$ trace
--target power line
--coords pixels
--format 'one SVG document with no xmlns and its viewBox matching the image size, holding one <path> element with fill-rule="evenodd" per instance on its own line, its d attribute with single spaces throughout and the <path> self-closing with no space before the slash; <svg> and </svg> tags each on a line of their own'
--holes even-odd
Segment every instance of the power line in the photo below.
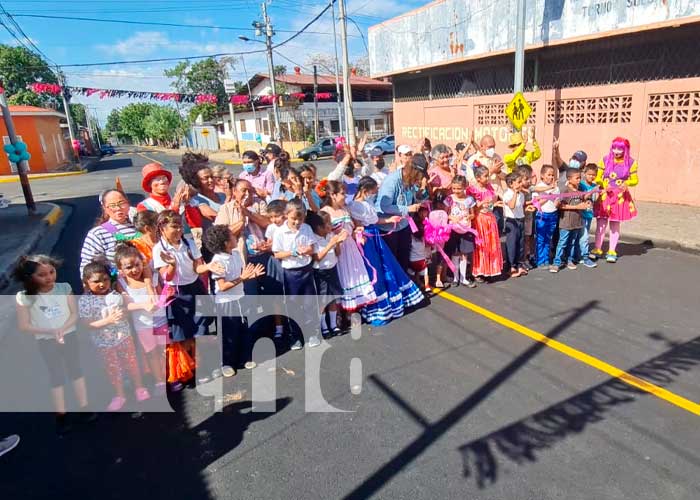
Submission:
<svg viewBox="0 0 700 500">
<path fill-rule="evenodd" d="M 17 30 L 29 43 L 35 50 L 38 54 L 42 56 L 47 60 L 54 63 L 45 53 L 41 51 L 34 42 L 24 31 L 21 27 L 7 11 L 0 2 L 0 9 L 2 12 L 10 22 Z M 33 51 L 27 47 L 27 46 L 23 44 L 28 50 Z"/>
<path fill-rule="evenodd" d="M 60 16 L 37 14 L 14 14 L 14 17 L 41 18 L 44 19 L 57 19 L 81 21 L 125 24 L 136 25 L 164 26 L 169 27 L 194 28 L 201 28 L 225 30 L 238 31 L 249 31 L 251 27 L 238 27 L 198 24 L 188 24 L 144 21 L 139 21 L 112 19 L 91 18 L 87 17 Z M 276 29 L 277 32 L 286 33 L 295 33 L 295 30 Z M 329 32 L 319 32 L 309 31 L 308 34 L 318 34 L 329 35 Z"/>
<path fill-rule="evenodd" d="M 368 46 L 363 33 L 359 26 L 358 25 L 355 21 L 355 20 L 350 17 L 347 17 L 348 20 L 353 23 L 353 24 L 358 31 L 361 37 L 367 53 L 369 53 L 369 51 Z"/>
</svg>

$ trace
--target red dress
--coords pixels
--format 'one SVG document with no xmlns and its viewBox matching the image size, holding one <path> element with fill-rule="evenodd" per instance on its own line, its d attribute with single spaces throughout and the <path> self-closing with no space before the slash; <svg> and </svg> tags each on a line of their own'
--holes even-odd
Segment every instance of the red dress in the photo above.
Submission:
<svg viewBox="0 0 700 500">
<path fill-rule="evenodd" d="M 473 256 L 473 275 L 488 277 L 500 276 L 502 272 L 503 262 L 500 239 L 496 217 L 492 212 L 492 204 L 496 201 L 497 196 L 492 186 L 488 184 L 485 188 L 478 186 L 470 186 L 466 192 L 478 202 L 487 202 L 491 204 L 478 209 L 473 222 L 474 229 L 478 232 L 478 237 L 481 241 L 476 246 Z"/>
</svg>

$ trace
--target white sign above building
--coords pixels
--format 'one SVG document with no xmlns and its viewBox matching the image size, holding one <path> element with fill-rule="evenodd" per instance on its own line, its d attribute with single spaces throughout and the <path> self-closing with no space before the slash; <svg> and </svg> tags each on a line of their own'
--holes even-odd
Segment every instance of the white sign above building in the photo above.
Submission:
<svg viewBox="0 0 700 500">
<path fill-rule="evenodd" d="M 406 72 L 496 52 L 513 50 L 515 45 L 516 0 L 440 0 L 369 29 L 369 55 L 371 75 L 377 77 Z M 681 21 L 700 21 L 700 0 L 526 0 L 526 46 L 541 46 L 550 43 L 666 22 Z"/>
</svg>

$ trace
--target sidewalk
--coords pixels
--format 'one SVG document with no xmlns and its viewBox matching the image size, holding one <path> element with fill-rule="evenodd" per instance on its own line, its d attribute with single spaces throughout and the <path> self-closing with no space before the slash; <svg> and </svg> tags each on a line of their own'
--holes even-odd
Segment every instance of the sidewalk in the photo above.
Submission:
<svg viewBox="0 0 700 500">
<path fill-rule="evenodd" d="M 93 157 L 82 157 L 79 164 L 71 164 L 62 166 L 59 170 L 34 174 L 29 174 L 30 181 L 70 176 L 81 175 L 89 172 L 92 167 L 99 162 L 101 158 L 98 155 Z M 16 173 L 12 175 L 0 175 L 0 184 L 7 183 L 19 182 L 19 177 Z"/>
<path fill-rule="evenodd" d="M 622 239 L 634 240 L 640 242 L 651 241 L 655 247 L 675 249 L 700 254 L 700 233 L 697 228 L 700 221 L 700 207 L 693 207 L 689 206 L 635 201 L 640 214 L 631 221 L 622 223 Z"/>
<path fill-rule="evenodd" d="M 11 272 L 20 256 L 33 252 L 47 230 L 47 226 L 55 225 L 62 215 L 62 210 L 59 206 L 52 203 L 37 203 L 37 213 L 32 216 L 28 216 L 25 204 L 13 204 L 4 209 L 0 209 L 0 226 L 3 230 L 3 236 L 0 240 L 0 290 L 4 289 L 12 279 Z"/>
</svg>

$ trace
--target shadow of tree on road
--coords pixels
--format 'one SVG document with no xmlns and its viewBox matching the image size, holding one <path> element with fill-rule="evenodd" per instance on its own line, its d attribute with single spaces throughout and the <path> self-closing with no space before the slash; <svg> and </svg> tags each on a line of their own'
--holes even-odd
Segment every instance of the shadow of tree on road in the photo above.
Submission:
<svg viewBox="0 0 700 500">
<path fill-rule="evenodd" d="M 490 434 L 459 447 L 463 462 L 464 477 L 475 479 L 477 487 L 482 488 L 495 484 L 499 477 L 499 469 L 505 461 L 520 465 L 536 462 L 539 454 L 571 436 L 583 432 L 589 425 L 602 421 L 610 410 L 620 405 L 634 402 L 641 396 L 650 394 L 618 379 L 613 378 L 586 391 L 551 406 L 524 419 L 502 428 Z M 628 371 L 632 375 L 662 387 L 669 385 L 682 373 L 700 365 L 700 336 L 690 341 L 677 345 L 666 352 L 639 365 Z M 657 333 L 649 333 L 650 338 L 659 338 Z"/>
</svg>

